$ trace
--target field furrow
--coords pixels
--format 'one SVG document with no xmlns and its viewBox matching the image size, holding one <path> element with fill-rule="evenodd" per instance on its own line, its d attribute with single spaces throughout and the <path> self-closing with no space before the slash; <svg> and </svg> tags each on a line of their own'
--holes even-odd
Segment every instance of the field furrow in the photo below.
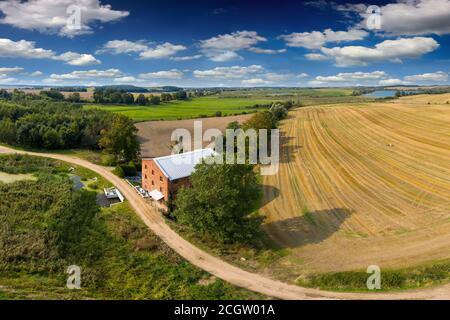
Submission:
<svg viewBox="0 0 450 320">
<path fill-rule="evenodd" d="M 291 112 L 291 117 L 283 123 L 282 163 L 278 175 L 263 178 L 265 186 L 278 192 L 272 193 L 262 209 L 267 218 L 264 230 L 281 245 L 291 249 L 294 257 L 282 262 L 300 270 L 327 271 L 349 270 L 375 264 L 392 267 L 418 264 L 423 262 L 450 258 L 450 107 L 443 105 L 423 106 L 396 102 L 338 106 L 328 106 L 304 108 Z"/>
</svg>

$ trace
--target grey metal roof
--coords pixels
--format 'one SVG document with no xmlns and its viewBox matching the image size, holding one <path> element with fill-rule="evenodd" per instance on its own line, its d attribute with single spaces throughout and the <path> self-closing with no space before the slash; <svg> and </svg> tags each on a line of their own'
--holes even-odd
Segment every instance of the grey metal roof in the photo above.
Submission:
<svg viewBox="0 0 450 320">
<path fill-rule="evenodd" d="M 200 163 L 202 159 L 210 156 L 214 154 L 214 150 L 209 148 L 205 149 L 200 149 L 189 152 L 161 157 L 155 158 L 153 159 L 158 166 L 166 177 L 170 180 L 175 180 L 186 177 L 190 176 L 195 170 L 195 166 Z"/>
</svg>

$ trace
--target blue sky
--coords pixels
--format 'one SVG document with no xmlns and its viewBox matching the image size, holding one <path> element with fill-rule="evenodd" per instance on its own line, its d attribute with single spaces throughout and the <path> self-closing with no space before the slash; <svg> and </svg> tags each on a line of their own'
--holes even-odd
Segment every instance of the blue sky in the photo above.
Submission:
<svg viewBox="0 0 450 320">
<path fill-rule="evenodd" d="M 301 1 L 170 1 L 54 0 L 0 1 L 0 85 L 11 84 L 77 85 L 128 84 L 143 86 L 176 85 L 189 87 L 194 86 L 338 86 L 420 84 L 449 84 L 450 40 L 450 0 L 426 0 L 393 2 L 375 1 L 364 4 L 360 2 Z M 382 15 L 366 13 L 370 4 Z"/>
</svg>

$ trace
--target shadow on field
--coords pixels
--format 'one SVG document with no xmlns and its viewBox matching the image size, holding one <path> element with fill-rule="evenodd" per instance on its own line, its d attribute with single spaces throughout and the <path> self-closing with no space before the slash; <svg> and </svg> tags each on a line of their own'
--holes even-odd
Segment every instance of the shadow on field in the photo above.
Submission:
<svg viewBox="0 0 450 320">
<path fill-rule="evenodd" d="M 280 195 L 280 190 L 277 188 L 273 186 L 267 185 L 262 185 L 263 198 L 262 199 L 261 203 L 261 207 L 263 207 L 274 200 L 275 199 Z"/>
<path fill-rule="evenodd" d="M 352 213 L 350 210 L 342 208 L 334 208 L 336 209 L 313 211 L 300 216 L 266 224 L 263 228 L 277 244 L 284 247 L 293 248 L 300 247 L 304 245 L 319 243 L 328 238 L 340 229 L 340 227 Z"/>
<path fill-rule="evenodd" d="M 288 163 L 294 160 L 296 152 L 303 147 L 292 143 L 292 140 L 296 140 L 294 139 L 296 138 L 287 136 L 284 132 L 280 132 L 280 163 Z"/>
</svg>

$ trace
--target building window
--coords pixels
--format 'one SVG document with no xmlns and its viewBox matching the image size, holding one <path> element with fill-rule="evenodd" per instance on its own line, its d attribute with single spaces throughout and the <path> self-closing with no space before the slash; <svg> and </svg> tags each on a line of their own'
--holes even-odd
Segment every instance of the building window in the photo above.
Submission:
<svg viewBox="0 0 450 320">
<path fill-rule="evenodd" d="M 160 187 L 160 192 L 162 192 L 162 187 Z"/>
<path fill-rule="evenodd" d="M 154 181 L 152 179 L 151 184 L 152 182 L 152 186 L 154 186 Z"/>
<path fill-rule="evenodd" d="M 145 179 L 147 179 L 147 175 L 145 173 Z"/>
<path fill-rule="evenodd" d="M 147 164 L 145 164 L 145 169 L 147 169 Z"/>
<path fill-rule="evenodd" d="M 161 175 L 160 177 L 160 181 L 163 181 L 163 179 Z"/>
<path fill-rule="evenodd" d="M 154 175 L 154 170 L 152 170 L 152 175 Z"/>
</svg>

